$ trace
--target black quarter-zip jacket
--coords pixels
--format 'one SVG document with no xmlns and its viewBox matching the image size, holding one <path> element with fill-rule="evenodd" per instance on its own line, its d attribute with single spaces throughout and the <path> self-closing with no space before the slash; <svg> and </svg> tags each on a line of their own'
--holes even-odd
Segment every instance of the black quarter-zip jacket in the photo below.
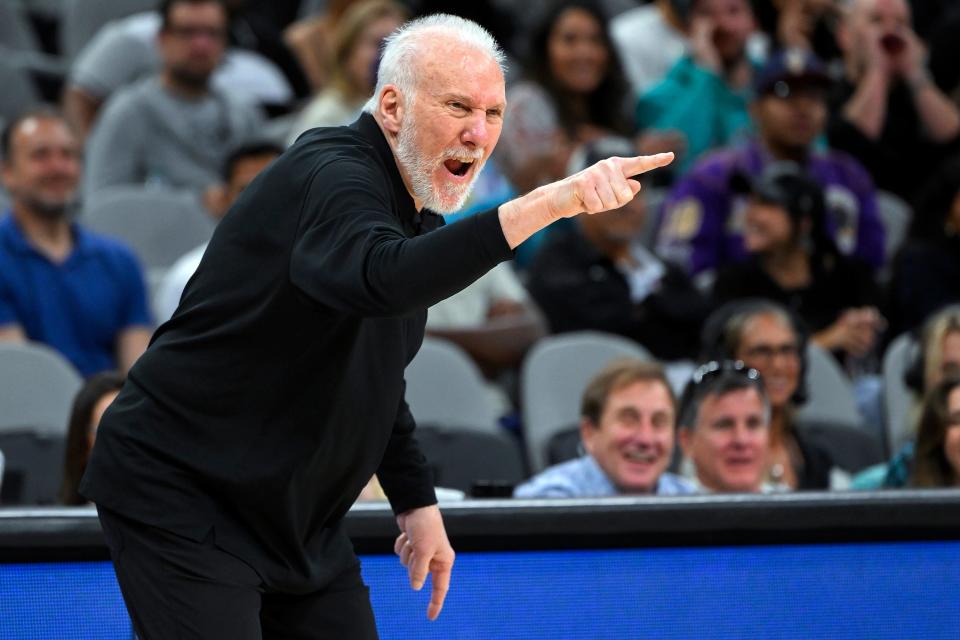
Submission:
<svg viewBox="0 0 960 640">
<path fill-rule="evenodd" d="M 148 349 L 131 370 L 126 385 L 103 418 L 81 490 L 83 496 L 123 516 L 200 541 L 213 531 L 218 546 L 250 563 L 269 587 L 296 593 L 316 589 L 356 560 L 350 543 L 340 529 L 341 520 L 369 478 L 376 472 L 396 513 L 435 503 L 430 473 L 414 439 L 414 421 L 405 402 L 403 371 L 422 343 L 427 308 L 468 285 L 498 263 L 512 257 L 494 209 L 445 227 L 435 213 L 418 214 L 376 120 L 366 113 L 351 126 L 310 130 L 253 181 L 219 225 L 172 318 L 158 329 Z"/>
</svg>

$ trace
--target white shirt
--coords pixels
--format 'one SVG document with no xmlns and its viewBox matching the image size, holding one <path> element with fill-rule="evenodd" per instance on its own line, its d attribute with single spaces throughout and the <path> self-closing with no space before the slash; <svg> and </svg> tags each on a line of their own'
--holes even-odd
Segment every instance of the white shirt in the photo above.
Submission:
<svg viewBox="0 0 960 640">
<path fill-rule="evenodd" d="M 498 300 L 508 300 L 522 303 L 527 301 L 528 294 L 512 270 L 509 262 L 502 262 L 466 288 L 429 308 L 426 327 L 430 329 L 456 329 L 476 327 L 481 325 L 486 321 L 489 308 Z"/>
<path fill-rule="evenodd" d="M 205 243 L 181 257 L 172 265 L 163 278 L 154 297 L 154 314 L 158 325 L 170 319 L 178 306 L 185 286 L 199 265 L 208 244 Z"/>
<path fill-rule="evenodd" d="M 611 22 L 611 36 L 619 54 L 626 76 L 636 96 L 640 95 L 661 81 L 675 64 L 686 53 L 687 41 L 685 35 L 678 31 L 664 19 L 663 15 L 656 5 L 650 4 L 626 12 L 614 18 Z"/>
</svg>

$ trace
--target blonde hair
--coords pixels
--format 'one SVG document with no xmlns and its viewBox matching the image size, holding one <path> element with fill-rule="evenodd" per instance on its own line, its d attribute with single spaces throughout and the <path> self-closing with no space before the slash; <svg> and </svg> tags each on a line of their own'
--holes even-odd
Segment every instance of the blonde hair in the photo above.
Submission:
<svg viewBox="0 0 960 640">
<path fill-rule="evenodd" d="M 350 85 L 344 71 L 347 60 L 358 42 L 363 32 L 369 25 L 382 18 L 395 17 L 401 22 L 407 21 L 409 15 L 406 8 L 393 0 L 365 0 L 350 7 L 343 14 L 336 24 L 332 48 L 330 52 L 330 66 L 333 72 L 331 83 L 345 95 L 352 95 L 356 89 Z"/>
<path fill-rule="evenodd" d="M 922 344 L 924 365 L 922 385 L 927 390 L 942 376 L 943 354 L 943 344 L 948 334 L 955 332 L 960 333 L 960 305 L 950 305 L 942 309 L 930 318 L 924 328 Z"/>
</svg>

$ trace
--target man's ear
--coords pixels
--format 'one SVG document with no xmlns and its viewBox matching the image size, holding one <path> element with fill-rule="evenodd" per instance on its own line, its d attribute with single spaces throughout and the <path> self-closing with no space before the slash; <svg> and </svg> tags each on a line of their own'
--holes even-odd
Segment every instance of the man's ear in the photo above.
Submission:
<svg viewBox="0 0 960 640">
<path fill-rule="evenodd" d="M 396 87 L 388 84 L 381 91 L 377 109 L 384 129 L 393 134 L 398 134 L 405 112 L 405 107 L 402 95 Z"/>
<path fill-rule="evenodd" d="M 684 457 L 690 458 L 692 439 L 691 429 L 685 428 L 678 428 L 677 439 Z"/>
<path fill-rule="evenodd" d="M 592 454 L 594 446 L 594 440 L 599 428 L 588 417 L 582 417 L 580 423 L 580 434 L 583 445 L 586 452 Z"/>
</svg>

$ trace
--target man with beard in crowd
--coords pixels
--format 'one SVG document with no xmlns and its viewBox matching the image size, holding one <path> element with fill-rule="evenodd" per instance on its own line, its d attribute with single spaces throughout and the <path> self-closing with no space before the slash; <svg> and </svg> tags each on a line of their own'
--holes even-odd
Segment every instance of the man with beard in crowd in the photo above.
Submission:
<svg viewBox="0 0 960 640">
<path fill-rule="evenodd" d="M 226 49 L 227 10 L 222 0 L 165 0 L 160 7 L 161 25 L 157 40 L 162 66 L 159 73 L 116 91 L 102 111 L 87 143 L 87 172 L 83 184 L 88 195 L 111 185 L 148 184 L 203 193 L 210 187 L 219 183 L 221 168 L 228 152 L 258 133 L 263 121 L 258 109 L 232 92 L 211 84 L 211 76 L 221 63 Z"/>
<path fill-rule="evenodd" d="M 403 371 L 421 345 L 427 308 L 459 290 L 511 256 L 516 245 L 557 219 L 621 207 L 640 190 L 636 175 L 671 162 L 673 154 L 605 160 L 576 175 L 446 227 L 436 214 L 458 210 L 498 140 L 505 106 L 502 52 L 486 31 L 464 19 L 438 15 L 412 22 L 390 37 L 384 50 L 376 89 L 362 116 L 349 127 L 310 130 L 253 181 L 218 227 L 171 320 L 161 327 L 102 422 L 80 493 L 96 503 L 124 597 L 140 637 L 297 637 L 376 638 L 377 632 L 359 564 L 340 522 L 368 479 L 376 472 L 397 516 L 400 533 L 395 548 L 416 590 L 433 574 L 428 618 L 438 616 L 447 592 L 454 555 L 445 533 L 426 462 L 414 440 L 414 421 L 404 399 Z"/>
<path fill-rule="evenodd" d="M 0 340 L 41 342 L 62 353 L 84 377 L 109 369 L 127 370 L 146 348 L 151 324 L 147 308 L 144 276 L 132 251 L 117 241 L 92 233 L 70 220 L 69 214 L 76 195 L 81 169 L 77 139 L 62 116 L 46 107 L 24 113 L 12 121 L 2 133 L 2 179 L 12 198 L 11 210 L 0 219 Z"/>
</svg>

